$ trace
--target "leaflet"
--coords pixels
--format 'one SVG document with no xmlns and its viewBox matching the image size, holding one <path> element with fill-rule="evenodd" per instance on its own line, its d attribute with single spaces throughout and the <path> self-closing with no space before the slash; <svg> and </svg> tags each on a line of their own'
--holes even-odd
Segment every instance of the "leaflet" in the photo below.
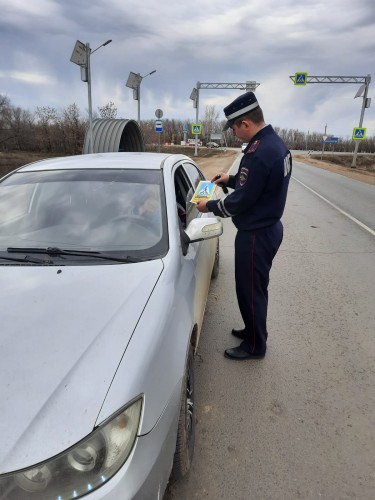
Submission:
<svg viewBox="0 0 375 500">
<path fill-rule="evenodd" d="M 209 201 L 212 197 L 214 193 L 216 186 L 216 184 L 209 181 L 200 181 L 197 187 L 191 200 L 189 200 L 193 203 L 196 203 L 203 200 Z"/>
</svg>

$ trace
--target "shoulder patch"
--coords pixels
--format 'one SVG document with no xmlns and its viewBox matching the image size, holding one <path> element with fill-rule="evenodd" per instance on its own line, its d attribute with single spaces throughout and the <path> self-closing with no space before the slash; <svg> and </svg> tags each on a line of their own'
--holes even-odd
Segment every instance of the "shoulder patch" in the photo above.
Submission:
<svg viewBox="0 0 375 500">
<path fill-rule="evenodd" d="M 256 151 L 260 143 L 260 140 L 257 140 L 253 142 L 250 147 L 248 151 L 246 152 L 248 153 L 252 153 Z"/>
</svg>

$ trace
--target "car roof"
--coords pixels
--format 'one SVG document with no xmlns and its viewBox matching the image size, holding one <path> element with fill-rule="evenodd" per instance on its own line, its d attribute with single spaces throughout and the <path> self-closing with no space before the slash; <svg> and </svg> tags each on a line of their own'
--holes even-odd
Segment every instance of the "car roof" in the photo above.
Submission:
<svg viewBox="0 0 375 500">
<path fill-rule="evenodd" d="M 181 160 L 194 161 L 187 156 L 179 154 L 150 153 L 142 152 L 117 152 L 115 153 L 105 153 L 87 154 L 46 159 L 31 163 L 17 169 L 17 172 L 26 172 L 48 170 L 77 169 L 99 169 L 103 168 L 110 169 L 141 169 L 150 170 L 148 169 L 159 170 L 163 167 L 167 159 L 171 159 L 173 164 Z"/>
</svg>

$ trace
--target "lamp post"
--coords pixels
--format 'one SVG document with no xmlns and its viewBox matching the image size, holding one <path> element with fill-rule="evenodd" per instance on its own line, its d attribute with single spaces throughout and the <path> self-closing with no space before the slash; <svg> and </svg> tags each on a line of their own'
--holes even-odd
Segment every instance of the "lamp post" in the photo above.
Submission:
<svg viewBox="0 0 375 500">
<path fill-rule="evenodd" d="M 155 73 L 157 71 L 155 70 L 154 70 L 149 73 L 143 76 L 139 75 L 141 74 L 139 73 L 136 74 L 132 72 L 130 73 L 127 81 L 126 86 L 133 89 L 133 98 L 138 101 L 138 123 L 140 126 L 140 88 L 142 80 L 148 76 Z"/>
<path fill-rule="evenodd" d="M 107 45 L 112 42 L 112 40 L 108 40 L 102 44 L 92 51 L 89 43 L 83 44 L 81 42 L 77 41 L 70 60 L 76 64 L 80 65 L 81 69 L 81 80 L 88 83 L 88 95 L 89 117 L 89 153 L 93 153 L 93 141 L 92 118 L 92 105 L 91 82 L 91 66 L 90 61 L 91 55 L 102 47 Z"/>
</svg>

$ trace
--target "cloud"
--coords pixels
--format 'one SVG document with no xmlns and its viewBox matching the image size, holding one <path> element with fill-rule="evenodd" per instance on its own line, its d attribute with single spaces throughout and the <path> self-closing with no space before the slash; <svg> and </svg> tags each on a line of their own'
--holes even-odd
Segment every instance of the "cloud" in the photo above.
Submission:
<svg viewBox="0 0 375 500">
<path fill-rule="evenodd" d="M 137 104 L 125 83 L 130 71 L 144 75 L 156 68 L 156 73 L 144 79 L 141 86 L 141 118 L 154 118 L 154 109 L 163 108 L 165 117 L 195 120 L 195 110 L 189 97 L 196 82 L 238 82 L 255 81 L 260 84 L 257 92 L 268 119 L 277 126 L 307 130 L 323 130 L 327 120 L 332 128 L 345 134 L 359 119 L 361 99 L 352 99 L 359 86 L 313 84 L 297 89 L 288 77 L 298 71 L 306 71 L 311 75 L 365 76 L 371 72 L 375 62 L 375 11 L 372 0 L 333 0 L 329 3 L 309 0 L 300 3 L 297 8 L 294 0 L 215 0 L 174 1 L 130 0 L 74 0 L 69 1 L 35 0 L 15 0 L 11 3 L 1 0 L 0 41 L 3 49 L 0 55 L 0 93 L 5 93 L 15 105 L 30 109 L 43 105 L 59 108 L 75 102 L 83 110 L 87 110 L 87 84 L 80 81 L 80 69 L 69 60 L 77 39 L 94 49 L 108 39 L 114 40 L 111 44 L 99 50 L 91 57 L 93 110 L 112 99 L 123 118 L 137 118 Z M 221 112 L 227 103 L 239 95 L 239 90 L 206 90 L 200 92 L 200 116 L 204 116 L 204 106 L 214 104 Z M 375 135 L 373 107 L 365 112 L 365 120 L 369 125 L 368 135 Z"/>
<path fill-rule="evenodd" d="M 10 71 L 6 72 L 4 71 L 0 71 L 0 78 L 8 78 L 20 81 L 29 84 L 51 84 L 56 83 L 51 80 L 49 76 L 45 74 L 31 73 L 19 71 Z"/>
</svg>

